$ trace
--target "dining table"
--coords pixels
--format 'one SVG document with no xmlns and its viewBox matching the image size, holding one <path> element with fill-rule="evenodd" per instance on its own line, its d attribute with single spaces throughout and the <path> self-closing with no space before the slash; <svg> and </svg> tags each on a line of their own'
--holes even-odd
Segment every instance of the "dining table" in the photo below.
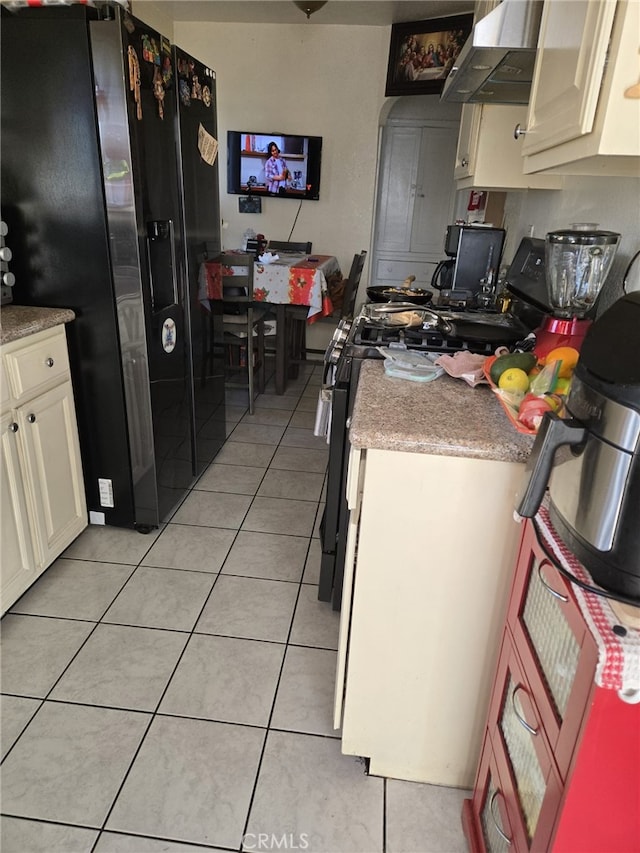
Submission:
<svg viewBox="0 0 640 853">
<path fill-rule="evenodd" d="M 276 394 L 284 394 L 288 369 L 287 337 L 285 333 L 287 306 L 309 306 L 305 322 L 312 324 L 322 317 L 331 316 L 333 309 L 328 288 L 328 278 L 340 274 L 340 266 L 336 257 L 328 255 L 278 252 L 277 254 L 266 253 L 255 260 L 253 274 L 253 293 L 255 302 L 273 306 L 276 319 L 276 347 L 275 351 L 276 365 L 275 378 Z M 200 285 L 201 301 L 203 296 L 211 300 L 222 300 L 222 282 L 220 262 L 214 259 L 202 263 Z M 239 266 L 238 275 L 247 272 Z M 231 275 L 236 270 L 231 266 Z"/>
</svg>

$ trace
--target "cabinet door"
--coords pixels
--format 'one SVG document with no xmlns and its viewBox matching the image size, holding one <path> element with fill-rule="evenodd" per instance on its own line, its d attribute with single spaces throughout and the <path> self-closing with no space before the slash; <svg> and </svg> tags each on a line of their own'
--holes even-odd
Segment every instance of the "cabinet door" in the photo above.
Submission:
<svg viewBox="0 0 640 853">
<path fill-rule="evenodd" d="M 472 104 L 465 104 L 462 109 L 454 173 L 455 180 L 459 180 L 473 175 L 475 168 L 475 159 L 478 142 L 478 137 L 482 112 L 482 105 Z"/>
<path fill-rule="evenodd" d="M 35 513 L 35 522 L 38 551 L 35 564 L 40 568 L 47 566 L 86 526 L 86 508 L 71 382 L 59 385 L 18 410 L 18 421 L 25 448 L 25 458 L 28 475 L 26 479 Z"/>
<path fill-rule="evenodd" d="M 547 0 L 544 6 L 523 151 L 523 155 L 529 155 L 577 138 L 592 131 L 617 0 Z"/>
<path fill-rule="evenodd" d="M 384 202 L 384 210 L 380 215 L 376 244 L 378 251 L 405 252 L 410 250 L 411 233 L 418 174 L 418 168 L 422 139 L 422 129 L 418 127 L 403 127 L 391 126 L 384 129 L 383 136 L 384 160 L 382 166 L 382 177 L 379 196 Z"/>
<path fill-rule="evenodd" d="M 597 658 L 597 649 L 573 595 L 569 582 L 564 579 L 546 555 L 539 542 L 532 522 L 527 522 L 522 543 L 508 616 L 508 622 L 514 638 L 518 655 L 522 661 L 534 693 L 544 729 L 551 745 L 561 777 L 565 779 L 588 699 L 592 691 Z"/>
<path fill-rule="evenodd" d="M 33 550 L 28 522 L 28 512 L 23 484 L 23 474 L 19 462 L 17 424 L 12 412 L 8 411 L 0 419 L 1 462 L 2 462 L 0 483 L 1 506 L 2 559 L 0 561 L 0 590 L 2 591 L 1 612 L 7 609 L 31 583 L 35 578 Z"/>
<path fill-rule="evenodd" d="M 411 230 L 410 251 L 417 253 L 441 254 L 447 225 L 452 221 L 455 195 L 454 173 L 456 142 L 458 131 L 457 127 L 423 127 L 416 187 L 416 196 Z"/>
</svg>

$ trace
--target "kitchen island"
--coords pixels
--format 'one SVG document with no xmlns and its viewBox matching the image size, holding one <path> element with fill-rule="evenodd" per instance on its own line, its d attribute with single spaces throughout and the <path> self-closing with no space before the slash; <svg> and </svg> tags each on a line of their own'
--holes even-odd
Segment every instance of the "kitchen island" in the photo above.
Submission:
<svg viewBox="0 0 640 853">
<path fill-rule="evenodd" d="M 347 488 L 350 516 L 341 616 L 334 725 L 342 728 L 342 752 L 367 757 L 371 774 L 465 788 L 473 785 L 520 529 L 512 517 L 515 498 L 534 439 L 516 432 L 488 386 L 470 388 L 464 381 L 444 376 L 428 384 L 387 377 L 381 361 L 369 360 L 362 367 L 350 431 L 351 450 Z"/>
</svg>

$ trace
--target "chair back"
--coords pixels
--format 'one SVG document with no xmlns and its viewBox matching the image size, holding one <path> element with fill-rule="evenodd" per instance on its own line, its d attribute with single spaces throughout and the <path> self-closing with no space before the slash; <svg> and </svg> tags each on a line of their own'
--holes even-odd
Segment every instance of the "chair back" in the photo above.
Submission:
<svg viewBox="0 0 640 853">
<path fill-rule="evenodd" d="M 249 303 L 254 301 L 253 288 L 254 256 L 250 253 L 222 253 L 218 258 L 221 268 L 222 293 L 224 302 Z"/>
<path fill-rule="evenodd" d="M 352 317 L 354 313 L 358 287 L 366 258 L 367 252 L 363 250 L 360 254 L 355 254 L 352 263 L 350 272 L 344 290 L 341 314 L 341 318 Z"/>
<path fill-rule="evenodd" d="M 269 240 L 269 250 L 273 250 L 287 252 L 299 252 L 307 254 L 312 253 L 312 242 L 297 242 L 279 241 Z"/>
</svg>

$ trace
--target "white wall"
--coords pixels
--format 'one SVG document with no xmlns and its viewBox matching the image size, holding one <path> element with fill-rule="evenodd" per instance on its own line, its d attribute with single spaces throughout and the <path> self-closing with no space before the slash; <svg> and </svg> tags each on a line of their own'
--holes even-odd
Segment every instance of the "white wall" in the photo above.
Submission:
<svg viewBox="0 0 640 853">
<path fill-rule="evenodd" d="M 276 130 L 324 136 L 320 202 L 304 202 L 291 239 L 312 240 L 314 251 L 336 255 L 346 274 L 354 252 L 371 247 L 380 122 L 386 117 L 393 102 L 384 97 L 390 28 L 359 26 L 326 26 L 308 23 L 302 15 L 300 25 L 255 25 L 176 22 L 171 33 L 171 21 L 163 14 L 161 1 L 134 0 L 133 12 L 215 69 L 217 73 L 223 239 L 226 248 L 237 247 L 247 227 L 274 239 L 288 239 L 299 204 L 292 200 L 263 199 L 262 215 L 238 214 L 238 196 L 226 194 L 226 131 L 247 129 Z M 533 191 L 508 193 L 506 207 L 507 239 L 503 261 L 509 263 L 521 239 L 533 226 L 535 235 L 543 237 L 547 231 L 579 221 L 596 221 L 603 228 L 622 232 L 623 238 L 610 281 L 614 282 L 640 244 L 640 179 L 566 177 L 564 191 Z M 324 323 L 309 328 L 309 347 L 323 349 L 323 336 L 331 336 Z M 363 274 L 363 287 L 369 276 L 369 263 Z"/>
<path fill-rule="evenodd" d="M 317 135 L 323 137 L 322 168 L 319 201 L 303 201 L 292 239 L 312 241 L 314 252 L 336 255 L 347 273 L 354 253 L 369 248 L 377 157 L 378 118 L 383 101 L 389 33 L 386 28 L 307 25 L 301 12 L 301 25 L 251 27 L 239 24 L 207 24 L 175 23 L 174 40 L 217 71 L 221 188 L 221 211 L 224 222 L 223 241 L 225 248 L 237 248 L 247 227 L 274 239 L 288 240 L 300 203 L 292 199 L 262 199 L 263 214 L 239 214 L 238 196 L 226 194 L 226 130 L 238 130 Z"/>
</svg>

